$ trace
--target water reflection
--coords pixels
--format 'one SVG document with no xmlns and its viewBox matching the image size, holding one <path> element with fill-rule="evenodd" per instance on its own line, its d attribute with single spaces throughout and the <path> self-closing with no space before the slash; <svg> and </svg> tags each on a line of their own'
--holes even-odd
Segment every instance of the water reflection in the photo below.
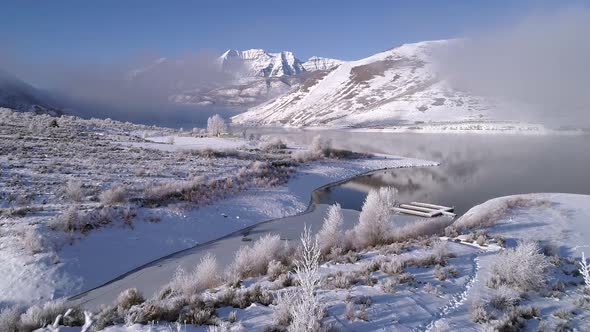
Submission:
<svg viewBox="0 0 590 332">
<path fill-rule="evenodd" d="M 394 154 L 438 161 L 442 164 L 436 167 L 402 169 L 381 171 L 370 175 L 359 177 L 347 182 L 315 192 L 312 199 L 316 203 L 330 204 L 338 201 L 346 208 L 359 210 L 368 190 L 384 186 L 393 186 L 398 189 L 400 202 L 420 201 L 455 206 L 458 213 L 463 213 L 471 207 L 494 197 L 531 192 L 560 192 L 590 194 L 590 177 L 587 172 L 590 162 L 590 136 L 538 136 L 451 134 L 410 134 L 354 133 L 338 131 L 292 131 L 266 129 L 263 133 L 281 137 L 299 143 L 309 143 L 316 134 L 331 138 L 336 147 L 365 152 Z"/>
</svg>

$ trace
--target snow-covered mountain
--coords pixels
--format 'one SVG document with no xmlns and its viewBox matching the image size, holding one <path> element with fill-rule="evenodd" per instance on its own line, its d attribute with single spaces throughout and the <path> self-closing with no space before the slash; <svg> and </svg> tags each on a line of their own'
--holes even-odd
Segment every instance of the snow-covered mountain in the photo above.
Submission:
<svg viewBox="0 0 590 332">
<path fill-rule="evenodd" d="M 217 60 L 220 72 L 230 75 L 232 79 L 221 83 L 182 89 L 171 95 L 169 100 L 176 103 L 198 105 L 202 106 L 209 105 L 247 107 L 256 105 L 275 97 L 286 93 L 306 80 L 314 72 L 331 69 L 340 64 L 340 60 L 316 57 L 312 57 L 306 62 L 302 62 L 291 51 L 284 51 L 277 53 L 273 53 L 260 49 L 251 49 L 242 51 L 231 49 L 223 53 Z M 154 67 L 148 65 L 148 70 Z M 166 60 L 159 59 L 160 63 Z"/>
<path fill-rule="evenodd" d="M 63 114 L 62 110 L 51 106 L 52 103 L 48 97 L 34 87 L 7 73 L 0 70 L 0 107 L 8 108 L 19 111 L 29 111 L 43 114 L 47 114 L 55 116 Z"/>
<path fill-rule="evenodd" d="M 242 51 L 234 50 L 230 49 L 221 55 L 218 60 L 222 70 L 234 70 L 243 71 L 240 74 L 246 77 L 279 77 L 296 75 L 304 71 L 303 63 L 295 57 L 293 53 L 288 51 L 283 51 L 279 53 L 270 53 L 260 49 L 253 49 Z"/>
<path fill-rule="evenodd" d="M 357 61 L 339 62 L 337 66 L 327 66 L 325 71 L 316 71 L 301 84 L 287 93 L 260 105 L 254 106 L 248 111 L 233 118 L 233 122 L 261 125 L 322 126 L 352 126 L 365 127 L 407 124 L 436 121 L 458 121 L 479 120 L 488 118 L 490 110 L 502 106 L 487 100 L 452 88 L 449 83 L 437 77 L 433 57 L 438 48 L 446 47 L 454 41 L 430 41 L 411 44 L 407 44 Z M 325 68 L 318 65 L 322 61 L 314 59 L 315 68 Z"/>
</svg>

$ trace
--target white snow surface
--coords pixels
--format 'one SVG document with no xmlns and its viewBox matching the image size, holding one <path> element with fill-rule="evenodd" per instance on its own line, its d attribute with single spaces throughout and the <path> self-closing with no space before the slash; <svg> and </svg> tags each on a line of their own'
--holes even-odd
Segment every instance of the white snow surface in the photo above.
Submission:
<svg viewBox="0 0 590 332">
<path fill-rule="evenodd" d="M 138 219 L 158 218 L 160 222 L 136 222 L 130 227 L 120 225 L 101 228 L 93 231 L 61 249 L 58 260 L 49 254 L 43 253 L 32 256 L 24 254 L 18 243 L 20 237 L 7 237 L 0 243 L 2 255 L 0 290 L 1 301 L 7 303 L 28 303 L 71 295 L 100 285 L 134 268 L 158 258 L 222 236 L 232 232 L 265 220 L 292 215 L 303 211 L 308 207 L 311 190 L 323 185 L 377 169 L 429 165 L 434 164 L 427 161 L 390 156 L 377 156 L 368 160 L 322 161 L 299 169 L 286 185 L 276 187 L 253 189 L 203 207 L 189 210 L 181 206 L 174 208 L 138 209 Z M 208 138 L 204 144 L 200 138 L 176 137 L 175 144 L 140 143 L 146 147 L 165 149 L 182 149 L 212 147 L 216 148 L 241 146 L 244 141 Z M 166 140 L 166 137 L 155 137 L 153 141 Z"/>
<path fill-rule="evenodd" d="M 261 125 L 316 126 L 345 127 L 363 127 L 409 125 L 425 122 L 458 122 L 491 119 L 496 111 L 504 111 L 516 106 L 487 99 L 454 89 L 444 80 L 437 76 L 433 55 L 438 49 L 443 48 L 454 41 L 442 40 L 408 44 L 356 61 L 342 62 L 327 73 L 311 77 L 302 84 L 288 93 L 257 106 L 252 107 L 248 111 L 233 118 L 234 122 Z"/>
<path fill-rule="evenodd" d="M 397 285 L 394 293 L 387 293 L 381 287 L 382 283 L 391 276 L 379 271 L 370 274 L 377 282 L 374 286 L 358 284 L 347 289 L 333 288 L 323 288 L 316 292 L 328 311 L 324 322 L 346 331 L 489 331 L 492 325 L 474 323 L 469 315 L 473 301 L 489 301 L 494 291 L 485 285 L 490 275 L 490 268 L 501 248 L 492 244 L 481 246 L 474 243 L 449 241 L 448 250 L 456 255 L 449 259 L 449 265 L 457 270 L 457 277 L 444 280 L 439 280 L 433 276 L 433 267 L 408 267 L 407 271 L 414 275 L 416 282 Z M 556 244 L 562 257 L 579 258 L 583 250 L 589 252 L 588 240 L 590 236 L 590 196 L 569 194 L 541 194 L 517 195 L 522 198 L 541 200 L 551 203 L 537 206 L 512 210 L 487 231 L 492 235 L 502 235 L 510 248 L 518 241 L 531 240 Z M 532 305 L 540 309 L 542 319 L 529 319 L 526 323 L 525 331 L 536 331 L 541 321 L 551 324 L 561 322 L 553 313 L 560 309 L 575 310 L 574 301 L 583 295 L 581 288 L 571 285 L 557 298 L 540 296 L 534 293 L 522 300 L 522 305 Z M 346 273 L 363 270 L 371 261 L 391 258 L 402 259 L 427 256 L 430 252 L 429 247 L 418 247 L 398 255 L 386 254 L 387 250 L 370 250 L 362 253 L 359 261 L 355 263 L 326 263 L 321 265 L 320 271 L 325 278 L 339 271 Z M 223 320 L 232 310 L 237 313 L 238 322 L 231 324 L 232 331 L 264 331 L 266 327 L 273 324 L 272 314 L 274 305 L 268 307 L 254 304 L 245 309 L 229 308 L 217 308 L 217 315 Z M 111 332 L 177 331 L 205 331 L 207 326 L 177 325 L 168 322 L 148 325 L 113 326 L 104 330 Z M 367 319 L 346 319 L 346 303 L 361 296 L 371 297 L 371 304 L 365 309 Z M 590 312 L 579 309 L 569 324 L 574 330 L 585 331 L 590 327 Z M 517 196 L 509 196 L 494 199 L 472 208 L 466 215 L 483 213 Z M 567 282 L 576 279 L 565 275 L 549 274 L 549 283 L 559 280 Z M 256 282 L 264 287 L 270 283 L 265 277 L 247 280 L 244 285 L 250 285 Z M 347 222 L 358 218 L 358 212 L 346 210 L 344 216 Z M 64 328 L 63 331 L 79 331 L 79 328 Z M 356 310 L 362 310 L 362 306 L 356 306 Z M 442 241 L 450 240 L 443 236 Z"/>
</svg>

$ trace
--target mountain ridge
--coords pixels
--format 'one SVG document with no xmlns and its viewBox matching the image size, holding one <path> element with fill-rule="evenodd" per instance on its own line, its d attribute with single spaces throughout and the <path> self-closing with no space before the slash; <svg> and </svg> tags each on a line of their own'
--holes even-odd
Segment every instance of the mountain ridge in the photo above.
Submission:
<svg viewBox="0 0 590 332">
<path fill-rule="evenodd" d="M 469 121 L 490 119 L 491 110 L 503 106 L 499 102 L 490 100 L 455 89 L 445 80 L 438 77 L 434 62 L 434 58 L 437 52 L 447 47 L 457 40 L 436 40 L 403 45 L 354 61 L 343 61 L 339 65 L 317 75 L 313 75 L 296 88 L 284 94 L 259 105 L 253 106 L 246 112 L 231 118 L 236 123 L 258 125 L 365 127 L 398 125 L 437 121 Z"/>
</svg>

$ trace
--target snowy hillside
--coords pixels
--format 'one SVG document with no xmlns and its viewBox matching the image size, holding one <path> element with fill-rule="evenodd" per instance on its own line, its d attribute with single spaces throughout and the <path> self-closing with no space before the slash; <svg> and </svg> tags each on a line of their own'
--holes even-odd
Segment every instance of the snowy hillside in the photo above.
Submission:
<svg viewBox="0 0 590 332">
<path fill-rule="evenodd" d="M 61 110 L 50 106 L 51 103 L 44 97 L 42 93 L 32 86 L 7 73 L 0 71 L 0 107 L 6 107 L 20 111 L 32 111 L 40 114 L 59 115 L 63 113 Z"/>
<path fill-rule="evenodd" d="M 286 94 L 261 105 L 252 108 L 247 112 L 234 117 L 234 122 L 261 125 L 279 124 L 295 126 L 355 126 L 360 127 L 387 126 L 435 121 L 467 121 L 484 120 L 488 118 L 490 109 L 502 107 L 490 101 L 455 90 L 446 82 L 437 77 L 433 62 L 433 53 L 439 48 L 447 46 L 451 41 L 429 41 L 412 44 L 407 44 L 357 61 L 343 62 L 337 67 L 332 67 L 330 71 L 319 72 L 306 80 L 302 85 Z M 313 62 L 320 62 L 316 57 Z"/>
</svg>

